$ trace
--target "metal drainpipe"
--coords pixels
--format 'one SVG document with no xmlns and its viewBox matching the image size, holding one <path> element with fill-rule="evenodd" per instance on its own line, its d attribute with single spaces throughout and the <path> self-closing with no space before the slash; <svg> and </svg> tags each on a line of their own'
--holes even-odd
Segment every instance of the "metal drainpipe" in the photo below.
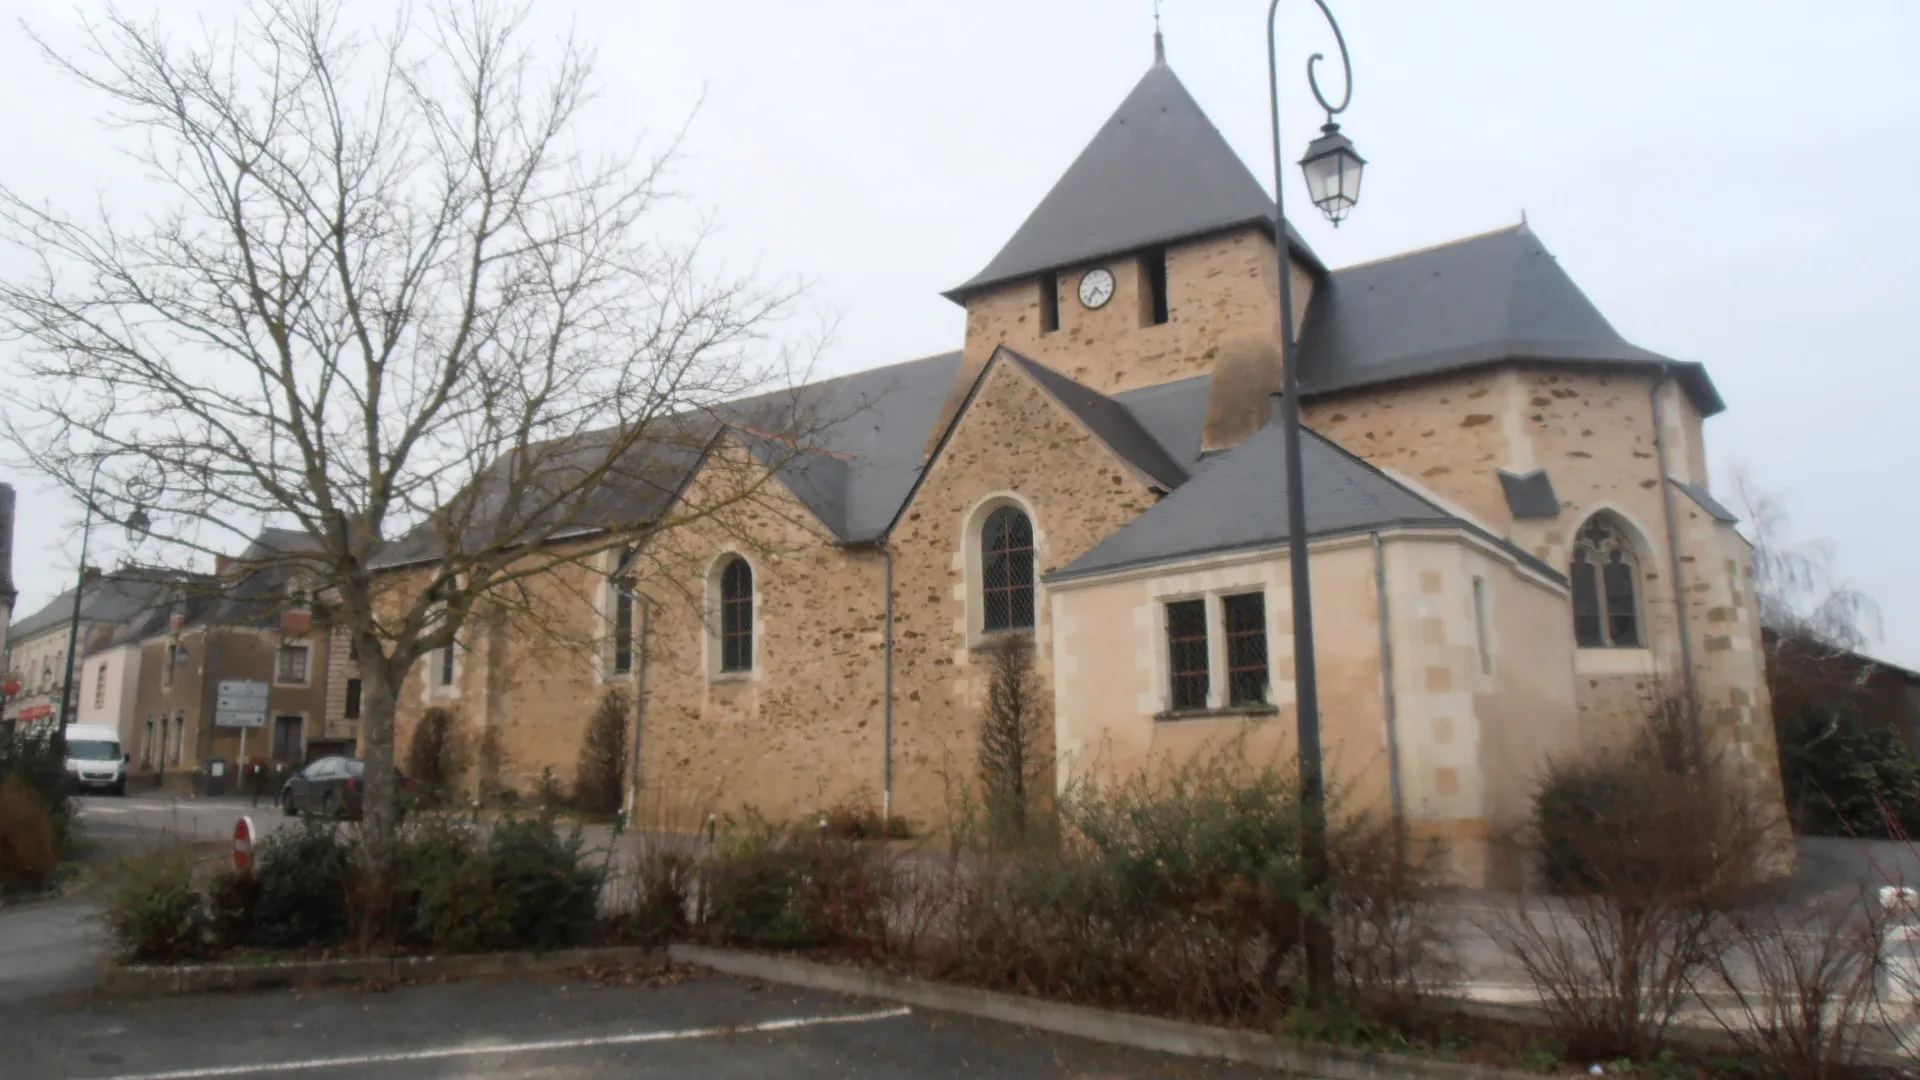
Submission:
<svg viewBox="0 0 1920 1080">
<path fill-rule="evenodd" d="M 1675 516 L 1661 393 L 1670 377 L 1669 369 L 1663 365 L 1651 393 L 1651 405 L 1656 438 L 1656 461 L 1660 474 L 1658 481 L 1661 490 L 1667 535 L 1683 676 L 1689 718 L 1700 734 L 1699 708 L 1681 559 L 1681 549 Z"/>
<path fill-rule="evenodd" d="M 883 537 L 880 545 L 885 567 L 884 664 L 883 779 L 882 836 L 890 835 L 890 830 L 886 826 L 891 820 L 891 802 L 893 775 L 892 751 L 894 702 L 893 683 L 894 671 L 893 658 L 894 644 L 893 557 L 890 546 Z"/>
<path fill-rule="evenodd" d="M 1382 537 L 1375 531 L 1371 536 L 1374 561 L 1382 672 L 1383 696 L 1389 770 L 1391 805 L 1396 827 L 1405 821 L 1401 767 L 1398 752 L 1397 717 L 1388 597 Z"/>
<path fill-rule="evenodd" d="M 650 599 L 636 589 L 634 594 L 640 605 L 641 620 L 639 630 L 638 655 L 635 667 L 635 717 L 631 756 L 630 781 L 628 794 L 627 823 L 629 828 L 634 827 L 636 816 L 640 810 L 638 803 L 642 781 L 642 741 L 644 729 L 644 709 L 648 653 L 647 649 L 650 620 Z"/>
</svg>

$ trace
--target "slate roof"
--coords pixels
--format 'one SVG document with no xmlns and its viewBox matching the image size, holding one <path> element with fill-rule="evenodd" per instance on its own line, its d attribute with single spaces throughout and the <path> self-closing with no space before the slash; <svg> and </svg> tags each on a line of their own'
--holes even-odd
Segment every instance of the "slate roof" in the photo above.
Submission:
<svg viewBox="0 0 1920 1080">
<path fill-rule="evenodd" d="M 1546 519 L 1558 517 L 1562 508 L 1545 468 L 1537 468 L 1525 474 L 1516 474 L 1504 469 L 1497 470 L 1505 498 L 1513 517 L 1517 519 Z"/>
<path fill-rule="evenodd" d="M 943 294 L 957 302 L 982 289 L 1045 271 L 1253 224 L 1268 225 L 1275 211 L 1272 199 L 1196 103 L 1170 67 L 1156 61 L 994 258 L 976 276 Z M 1319 272 L 1325 268 L 1289 224 L 1287 239 L 1296 256 Z"/>
<path fill-rule="evenodd" d="M 1063 581 L 1134 567 L 1283 543 L 1288 537 L 1285 432 L 1275 420 L 1238 446 L 1209 456 L 1190 481 L 1047 579 Z M 1303 430 L 1302 461 L 1306 486 L 1306 518 L 1309 537 L 1317 538 L 1396 526 L 1462 526 L 1461 520 L 1310 430 Z"/>
<path fill-rule="evenodd" d="M 88 581 L 82 594 L 80 616 L 82 623 L 121 623 L 151 609 L 171 588 L 170 572 L 144 569 L 105 573 Z M 74 589 L 68 588 L 36 612 L 11 622 L 8 632 L 8 642 L 13 643 L 52 627 L 66 627 L 73 616 Z"/>
<path fill-rule="evenodd" d="M 1188 473 L 1124 405 L 1012 350 L 1002 349 L 1001 353 L 1026 371 L 1052 396 L 1071 412 L 1115 453 L 1163 490 L 1170 491 L 1188 479 Z"/>
<path fill-rule="evenodd" d="M 1685 482 L 1669 476 L 1669 481 L 1690 498 L 1717 521 L 1730 524 L 1737 523 L 1740 518 L 1711 495 L 1703 485 Z"/>
<path fill-rule="evenodd" d="M 1671 367 L 1704 416 L 1725 408 L 1702 364 L 1676 361 L 1628 343 L 1612 327 L 1525 224 L 1334 272 L 1317 284 L 1300 340 L 1302 395 L 1320 395 L 1401 380 L 1450 373 L 1507 361 L 1585 366 Z"/>
</svg>

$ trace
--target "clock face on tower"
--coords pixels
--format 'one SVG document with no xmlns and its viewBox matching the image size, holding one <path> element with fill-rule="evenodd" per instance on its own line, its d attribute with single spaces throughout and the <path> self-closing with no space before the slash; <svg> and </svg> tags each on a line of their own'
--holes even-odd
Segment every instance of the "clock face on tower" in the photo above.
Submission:
<svg viewBox="0 0 1920 1080">
<path fill-rule="evenodd" d="M 1105 305 L 1113 296 L 1115 284 L 1112 272 L 1103 266 L 1086 272 L 1080 280 L 1078 293 L 1083 305 L 1090 309 L 1097 309 Z"/>
</svg>

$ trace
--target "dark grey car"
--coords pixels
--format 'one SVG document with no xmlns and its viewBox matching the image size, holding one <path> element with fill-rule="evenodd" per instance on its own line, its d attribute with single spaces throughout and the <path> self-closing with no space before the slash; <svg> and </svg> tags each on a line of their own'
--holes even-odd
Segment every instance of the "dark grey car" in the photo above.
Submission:
<svg viewBox="0 0 1920 1080">
<path fill-rule="evenodd" d="M 279 803 L 287 817 L 303 812 L 322 816 L 358 818 L 362 812 L 365 787 L 363 762 L 354 758 L 331 756 L 317 759 L 291 776 L 283 787 Z M 411 781 L 400 775 L 398 788 L 403 792 L 410 787 Z"/>
</svg>

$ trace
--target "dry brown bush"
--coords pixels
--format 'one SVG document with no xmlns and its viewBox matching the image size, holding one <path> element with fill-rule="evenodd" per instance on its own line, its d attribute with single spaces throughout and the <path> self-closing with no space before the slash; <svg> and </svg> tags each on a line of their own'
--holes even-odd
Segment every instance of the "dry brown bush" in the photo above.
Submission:
<svg viewBox="0 0 1920 1080">
<path fill-rule="evenodd" d="M 0 783 L 0 888 L 9 892 L 39 890 L 51 881 L 59 867 L 59 829 L 55 819 L 24 775 L 13 773 Z"/>
<path fill-rule="evenodd" d="M 1736 1045 L 1785 1080 L 1826 1080 L 1853 1075 L 1860 1066 L 1864 1041 L 1877 1013 L 1877 976 L 1880 969 L 1887 916 L 1864 890 L 1853 897 L 1794 905 L 1770 896 L 1725 917 L 1722 947 L 1711 956 L 1697 985 L 1702 999 Z"/>
<path fill-rule="evenodd" d="M 1706 753 L 1685 710 L 1662 703 L 1626 752 L 1549 765 L 1537 796 L 1531 824 L 1512 840 L 1561 895 L 1545 904 L 1520 903 L 1502 910 L 1489 930 L 1530 978 L 1565 1054 L 1574 1060 L 1653 1059 L 1693 985 L 1722 945 L 1723 915 L 1755 897 L 1770 850 L 1770 822 Z"/>
</svg>

